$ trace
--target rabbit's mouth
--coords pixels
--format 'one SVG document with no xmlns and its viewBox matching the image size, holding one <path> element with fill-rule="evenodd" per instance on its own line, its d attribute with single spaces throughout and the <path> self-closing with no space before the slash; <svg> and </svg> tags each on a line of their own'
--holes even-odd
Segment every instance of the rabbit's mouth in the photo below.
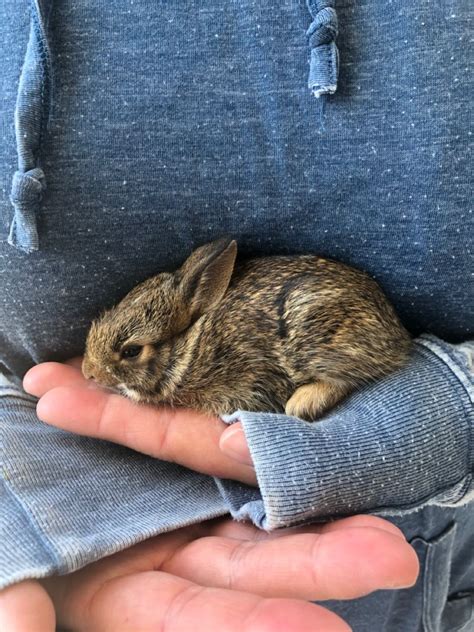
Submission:
<svg viewBox="0 0 474 632">
<path fill-rule="evenodd" d="M 142 394 L 137 390 L 129 387 L 122 383 L 121 383 L 116 386 L 114 390 L 120 394 L 124 395 L 133 401 L 138 402 L 143 400 Z"/>
<path fill-rule="evenodd" d="M 101 390 L 111 394 L 116 394 L 123 395 L 123 393 L 117 386 L 109 385 L 111 384 L 106 384 L 96 379 L 92 379 L 94 380 L 90 380 L 91 383 L 87 385 L 91 388 L 98 388 Z"/>
</svg>

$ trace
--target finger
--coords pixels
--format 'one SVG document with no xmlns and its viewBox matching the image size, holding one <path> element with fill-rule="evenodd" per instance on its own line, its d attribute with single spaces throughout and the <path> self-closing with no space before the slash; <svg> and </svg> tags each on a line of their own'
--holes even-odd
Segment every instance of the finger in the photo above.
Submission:
<svg viewBox="0 0 474 632">
<path fill-rule="evenodd" d="M 25 375 L 23 379 L 23 387 L 25 391 L 37 397 L 40 397 L 53 388 L 60 386 L 93 386 L 95 382 L 86 380 L 79 369 L 79 367 L 67 365 L 55 362 L 47 362 L 32 367 Z"/>
<path fill-rule="evenodd" d="M 418 559 L 412 547 L 397 535 L 372 527 L 354 527 L 318 534 L 299 534 L 255 542 L 218 537 L 200 538 L 179 549 L 163 564 L 162 569 L 202 585 L 228 588 L 273 597 L 288 597 L 311 600 L 340 599 L 351 599 L 366 595 L 375 590 L 407 587 L 413 585 L 418 575 Z"/>
<path fill-rule="evenodd" d="M 35 581 L 25 581 L 9 587 L 0 592 L 0 630 L 11 632 L 54 632 L 56 628 L 54 606 L 46 591 Z"/>
<path fill-rule="evenodd" d="M 196 471 L 219 477 L 235 479 L 250 484 L 256 484 L 255 472 L 251 466 L 240 464 L 221 452 L 219 445 L 220 436 L 227 426 L 220 419 L 206 416 L 191 410 L 162 408 L 135 404 L 122 396 L 78 385 L 56 387 L 43 394 L 37 405 L 37 415 L 45 422 L 70 431 L 115 442 L 151 456 L 183 465 Z"/>
<path fill-rule="evenodd" d="M 357 515 L 322 524 L 321 533 L 328 533 L 332 531 L 337 531 L 351 528 L 372 527 L 384 531 L 400 538 L 405 542 L 405 537 L 402 531 L 396 526 L 387 520 L 376 516 L 366 515 Z"/>
<path fill-rule="evenodd" d="M 366 515 L 358 515 L 325 523 L 308 525 L 297 527 L 278 529 L 271 532 L 267 532 L 252 525 L 246 522 L 239 522 L 232 520 L 219 518 L 205 523 L 208 529 L 207 534 L 212 535 L 247 540 L 251 540 L 274 539 L 289 535 L 308 533 L 318 534 L 333 531 L 344 530 L 348 528 L 367 527 L 373 527 L 393 534 L 405 540 L 403 532 L 389 521 L 376 516 Z"/>
<path fill-rule="evenodd" d="M 62 624 L 75 630 L 84 631 L 94 630 L 100 632 L 107 630 L 134 631 L 187 632 L 198 629 L 208 632 L 272 632 L 283 630 L 287 632 L 313 632 L 318 629 L 327 632 L 346 632 L 351 629 L 337 616 L 321 607 L 301 601 L 286 599 L 266 599 L 242 592 L 202 587 L 184 579 L 159 572 L 149 571 L 124 576 L 108 581 L 81 607 L 75 607 L 70 596 L 58 606 L 59 619 Z"/>
</svg>

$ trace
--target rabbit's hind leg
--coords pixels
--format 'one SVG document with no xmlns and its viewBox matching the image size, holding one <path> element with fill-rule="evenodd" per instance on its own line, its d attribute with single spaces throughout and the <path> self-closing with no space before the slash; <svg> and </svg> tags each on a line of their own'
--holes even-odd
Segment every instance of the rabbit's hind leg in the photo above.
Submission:
<svg viewBox="0 0 474 632">
<path fill-rule="evenodd" d="M 329 382 L 320 381 L 312 383 L 306 384 L 298 388 L 286 403 L 285 412 L 288 415 L 297 417 L 309 421 L 315 421 L 347 395 L 350 389 L 340 384 L 336 384 Z"/>
</svg>

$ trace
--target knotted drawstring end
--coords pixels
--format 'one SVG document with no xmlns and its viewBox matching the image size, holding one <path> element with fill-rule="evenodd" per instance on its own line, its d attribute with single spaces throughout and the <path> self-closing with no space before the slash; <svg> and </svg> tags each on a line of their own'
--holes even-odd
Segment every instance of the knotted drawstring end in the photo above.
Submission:
<svg viewBox="0 0 474 632">
<path fill-rule="evenodd" d="M 311 51 L 308 86 L 314 96 L 318 98 L 327 94 L 333 94 L 337 89 L 339 58 L 337 47 L 335 41 L 338 31 L 338 24 L 336 10 L 331 6 L 333 2 L 326 0 L 308 0 L 308 4 L 313 20 L 306 34 Z"/>
<path fill-rule="evenodd" d="M 336 93 L 337 87 L 338 50 L 334 42 L 330 44 L 323 45 L 311 50 L 310 69 L 308 80 L 308 86 L 314 96 L 318 98 L 323 95 Z"/>
<path fill-rule="evenodd" d="M 26 172 L 22 172 L 18 171 L 14 174 L 10 199 L 14 208 L 14 216 L 12 221 L 8 238 L 8 243 L 13 246 L 24 252 L 29 253 L 33 252 L 39 249 L 39 241 L 37 227 L 37 219 L 43 191 L 45 190 L 45 177 L 41 168 L 35 168 Z"/>
</svg>

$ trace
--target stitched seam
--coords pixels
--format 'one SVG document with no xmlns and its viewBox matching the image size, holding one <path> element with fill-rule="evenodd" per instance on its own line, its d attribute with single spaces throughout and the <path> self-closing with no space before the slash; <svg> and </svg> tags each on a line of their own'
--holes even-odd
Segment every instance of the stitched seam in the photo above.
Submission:
<svg viewBox="0 0 474 632">
<path fill-rule="evenodd" d="M 4 390 L 0 387 L 0 398 L 4 399 L 11 398 L 14 404 L 18 400 L 25 403 L 30 404 L 29 408 L 36 409 L 36 400 L 33 401 L 33 399 L 27 395 L 17 394 L 12 393 L 11 389 L 4 388 L 8 392 L 2 393 L 1 391 Z M 22 409 L 24 408 L 22 405 Z"/>
<path fill-rule="evenodd" d="M 48 15 L 45 17 L 44 24 L 42 23 L 40 6 L 39 5 L 40 0 L 33 0 L 32 5 L 32 20 L 34 31 L 40 54 L 42 78 L 41 87 L 41 120 L 40 131 L 38 140 L 37 149 L 39 152 L 46 130 L 50 116 L 52 70 L 52 65 L 46 37 L 47 25 L 52 8 L 52 4 L 50 4 Z"/>
</svg>

